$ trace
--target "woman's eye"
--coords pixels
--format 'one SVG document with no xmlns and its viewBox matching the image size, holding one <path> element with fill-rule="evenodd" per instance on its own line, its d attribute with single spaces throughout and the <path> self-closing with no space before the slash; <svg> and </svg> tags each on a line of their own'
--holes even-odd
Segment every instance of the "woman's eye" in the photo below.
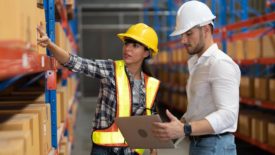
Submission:
<svg viewBox="0 0 275 155">
<path fill-rule="evenodd" d="M 137 43 L 133 43 L 133 47 L 138 48 L 141 46 Z"/>
</svg>

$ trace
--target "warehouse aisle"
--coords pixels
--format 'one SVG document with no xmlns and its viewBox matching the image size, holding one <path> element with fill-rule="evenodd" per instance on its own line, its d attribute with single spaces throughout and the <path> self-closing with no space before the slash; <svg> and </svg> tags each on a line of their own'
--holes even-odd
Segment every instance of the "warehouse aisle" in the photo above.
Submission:
<svg viewBox="0 0 275 155">
<path fill-rule="evenodd" d="M 96 105 L 96 98 L 87 98 L 85 99 L 80 99 L 78 108 L 77 119 L 75 127 L 74 140 L 74 144 L 72 148 L 72 152 L 71 155 L 89 155 L 90 153 L 91 148 L 92 144 L 90 139 L 90 135 L 92 126 L 92 120 L 94 116 Z"/>
</svg>

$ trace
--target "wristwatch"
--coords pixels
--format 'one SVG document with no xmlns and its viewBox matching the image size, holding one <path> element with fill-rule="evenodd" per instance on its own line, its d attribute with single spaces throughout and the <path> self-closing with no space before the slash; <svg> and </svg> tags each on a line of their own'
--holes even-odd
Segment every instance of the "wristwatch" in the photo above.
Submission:
<svg viewBox="0 0 275 155">
<path fill-rule="evenodd" d="M 183 128 L 184 130 L 185 137 L 186 136 L 190 136 L 192 132 L 192 128 L 190 124 L 186 123 L 185 123 Z"/>
</svg>

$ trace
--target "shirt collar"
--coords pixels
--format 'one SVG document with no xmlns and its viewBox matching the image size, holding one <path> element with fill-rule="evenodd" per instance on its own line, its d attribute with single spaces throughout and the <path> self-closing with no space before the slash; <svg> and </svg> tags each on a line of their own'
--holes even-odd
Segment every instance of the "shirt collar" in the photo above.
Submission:
<svg viewBox="0 0 275 155">
<path fill-rule="evenodd" d="M 209 57 L 214 54 L 214 53 L 218 48 L 217 44 L 215 43 L 213 44 L 212 44 L 199 58 L 197 54 L 191 57 L 188 61 L 188 66 L 189 70 L 194 67 L 194 65 L 202 63 L 203 61 Z"/>
<path fill-rule="evenodd" d="M 129 81 L 130 79 L 131 85 L 133 83 L 134 79 L 133 75 L 130 73 L 127 67 L 128 66 L 125 66 L 125 70 L 127 75 L 128 75 Z M 141 83 L 143 89 L 144 87 L 144 83 L 145 85 L 144 80 L 144 74 L 145 73 L 141 72 Z"/>
<path fill-rule="evenodd" d="M 218 50 L 218 47 L 216 43 L 213 44 L 203 53 L 201 57 L 208 57 L 214 54 L 214 51 Z"/>
</svg>

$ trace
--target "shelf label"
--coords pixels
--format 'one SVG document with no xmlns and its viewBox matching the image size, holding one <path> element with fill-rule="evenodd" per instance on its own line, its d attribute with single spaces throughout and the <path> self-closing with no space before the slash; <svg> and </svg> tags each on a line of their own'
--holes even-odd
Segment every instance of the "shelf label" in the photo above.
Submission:
<svg viewBox="0 0 275 155">
<path fill-rule="evenodd" d="M 41 67 L 45 67 L 45 59 L 43 55 L 41 58 Z"/>
<path fill-rule="evenodd" d="M 255 103 L 255 105 L 260 106 L 262 105 L 262 102 L 258 100 L 256 100 Z"/>
<path fill-rule="evenodd" d="M 44 134 L 45 137 L 47 133 L 47 128 L 46 124 L 43 124 Z"/>
<path fill-rule="evenodd" d="M 28 57 L 26 53 L 23 53 L 22 58 L 22 67 L 27 68 L 29 67 Z"/>
</svg>

